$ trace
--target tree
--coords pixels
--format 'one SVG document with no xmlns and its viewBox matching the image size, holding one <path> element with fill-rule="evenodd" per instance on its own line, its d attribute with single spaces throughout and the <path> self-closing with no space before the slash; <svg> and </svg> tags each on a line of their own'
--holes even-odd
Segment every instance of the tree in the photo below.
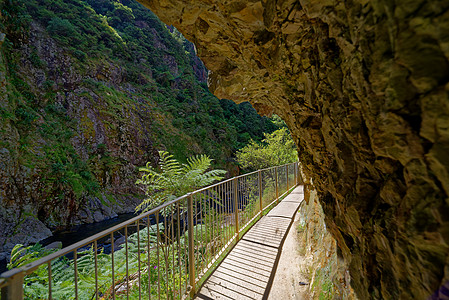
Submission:
<svg viewBox="0 0 449 300">
<path fill-rule="evenodd" d="M 237 160 L 241 167 L 249 171 L 252 171 L 273 166 L 285 164 L 294 162 L 298 160 L 295 144 L 287 128 L 283 127 L 270 134 L 264 134 L 265 138 L 260 143 L 253 140 L 251 140 L 249 144 L 244 147 L 236 153 Z"/>
<path fill-rule="evenodd" d="M 136 183 L 144 186 L 145 192 L 148 197 L 136 209 L 136 211 L 147 211 L 169 201 L 205 186 L 212 184 L 214 181 L 221 180 L 226 172 L 225 170 L 212 170 L 206 171 L 210 168 L 212 160 L 206 155 L 198 155 L 187 159 L 187 164 L 181 163 L 175 159 L 172 155 L 165 151 L 159 151 L 160 159 L 158 163 L 159 170 L 147 163 L 146 167 L 138 169 L 144 173 L 141 178 Z"/>
<path fill-rule="evenodd" d="M 59 36 L 70 37 L 76 35 L 77 33 L 75 26 L 68 20 L 66 19 L 62 19 L 58 17 L 53 17 L 49 22 L 47 28 L 48 32 L 53 35 Z"/>
</svg>

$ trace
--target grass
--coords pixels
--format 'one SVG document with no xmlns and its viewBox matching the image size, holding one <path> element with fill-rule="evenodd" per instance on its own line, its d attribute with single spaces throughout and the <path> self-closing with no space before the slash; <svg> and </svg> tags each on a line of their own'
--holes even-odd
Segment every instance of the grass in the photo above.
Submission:
<svg viewBox="0 0 449 300">
<path fill-rule="evenodd" d="M 318 299 L 321 300 L 330 300 L 334 298 L 334 285 L 330 277 L 331 275 L 331 271 L 332 269 L 330 265 L 328 265 L 322 269 L 317 269 L 315 272 L 315 279 L 313 283 L 312 288 L 313 289 L 318 293 Z"/>
</svg>

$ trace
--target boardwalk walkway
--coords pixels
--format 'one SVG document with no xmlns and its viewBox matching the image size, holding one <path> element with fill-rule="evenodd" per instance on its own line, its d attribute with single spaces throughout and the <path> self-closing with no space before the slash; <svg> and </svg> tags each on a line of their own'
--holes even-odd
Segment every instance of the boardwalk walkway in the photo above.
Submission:
<svg viewBox="0 0 449 300">
<path fill-rule="evenodd" d="M 219 266 L 208 279 L 198 293 L 196 299 L 266 299 L 270 291 L 284 240 L 291 225 L 295 214 L 301 202 L 304 198 L 303 190 L 303 186 L 298 186 L 274 208 L 265 216 L 258 221 L 240 240 Z"/>
</svg>

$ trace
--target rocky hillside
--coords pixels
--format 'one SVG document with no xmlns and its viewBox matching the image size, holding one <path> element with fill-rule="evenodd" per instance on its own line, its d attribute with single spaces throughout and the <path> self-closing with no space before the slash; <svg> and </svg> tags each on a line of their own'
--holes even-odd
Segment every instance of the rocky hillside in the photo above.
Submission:
<svg viewBox="0 0 449 300">
<path fill-rule="evenodd" d="M 204 153 L 215 159 L 216 166 L 239 172 L 231 159 L 233 152 L 247 143 L 250 138 L 261 139 L 264 132 L 272 132 L 276 127 L 269 119 L 259 117 L 249 103 L 238 105 L 228 100 L 220 101 L 208 91 L 206 83 L 207 70 L 195 54 L 194 46 L 174 28 L 168 28 L 150 11 L 134 1 L 28 0 L 10 0 L 1 3 L 0 48 L 0 253 L 18 243 L 34 242 L 51 234 L 49 229 L 67 225 L 98 221 L 120 213 L 132 211 L 141 198 L 141 191 L 136 188 L 137 167 L 157 160 L 157 150 L 166 149 L 182 160 L 193 154 Z"/>
<path fill-rule="evenodd" d="M 446 299 L 449 286 L 449 64 L 449 2 L 444 0 L 389 1 L 379 0 L 357 1 L 267 1 L 210 0 L 186 1 L 138 0 L 150 8 L 165 22 L 173 25 L 195 44 L 210 73 L 211 88 L 217 96 L 239 101 L 249 99 L 259 112 L 276 112 L 286 121 L 298 146 L 300 160 L 317 190 L 325 215 L 327 227 L 337 241 L 339 257 L 345 260 L 350 272 L 350 283 L 360 299 Z"/>
</svg>

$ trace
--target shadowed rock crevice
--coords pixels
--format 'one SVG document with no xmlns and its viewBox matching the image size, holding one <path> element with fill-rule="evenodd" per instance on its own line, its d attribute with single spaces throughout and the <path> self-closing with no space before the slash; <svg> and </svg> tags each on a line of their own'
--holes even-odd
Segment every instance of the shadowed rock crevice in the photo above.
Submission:
<svg viewBox="0 0 449 300">
<path fill-rule="evenodd" d="M 218 97 L 240 101 L 249 100 L 260 113 L 277 113 L 286 121 L 298 146 L 300 160 L 307 175 L 312 178 L 325 213 L 327 226 L 337 242 L 340 253 L 349 267 L 352 286 L 361 299 L 377 298 L 392 299 L 422 299 L 445 292 L 443 286 L 449 279 L 449 125 L 449 1 L 417 1 L 396 3 L 381 0 L 340 2 L 328 1 L 193 1 L 140 0 L 165 22 L 175 26 L 196 45 L 198 53 L 211 73 L 209 77 L 210 87 Z"/>
</svg>

